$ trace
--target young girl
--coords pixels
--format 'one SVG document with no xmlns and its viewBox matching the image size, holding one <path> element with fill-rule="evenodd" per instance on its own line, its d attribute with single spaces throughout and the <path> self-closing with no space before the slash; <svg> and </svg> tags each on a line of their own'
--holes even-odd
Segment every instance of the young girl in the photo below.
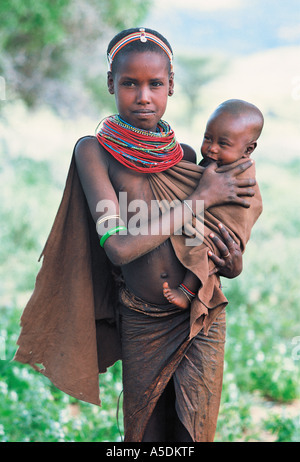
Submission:
<svg viewBox="0 0 300 462">
<path fill-rule="evenodd" d="M 171 241 L 174 232 L 180 230 L 187 220 L 183 199 L 188 198 L 196 211 L 197 200 L 203 200 L 206 208 L 216 204 L 233 202 L 248 206 L 244 196 L 252 196 L 254 180 L 238 178 L 252 163 L 247 162 L 226 174 L 216 174 L 214 166 L 208 166 L 199 183 L 188 179 L 198 177 L 195 152 L 188 146 L 179 144 L 171 127 L 162 119 L 169 98 L 174 90 L 173 55 L 170 43 L 156 31 L 138 28 L 122 31 L 108 45 L 108 91 L 115 96 L 118 115 L 106 119 L 96 137 L 83 137 L 76 145 L 61 205 L 43 254 L 43 265 L 32 297 L 22 317 L 22 328 L 16 360 L 32 364 L 43 363 L 44 373 L 60 388 L 78 398 L 99 404 L 98 374 L 121 357 L 123 370 L 125 441 L 213 441 L 221 391 L 225 327 L 223 311 L 216 311 L 209 318 L 210 328 L 206 337 L 199 328 L 190 333 L 190 318 L 188 310 L 181 310 L 166 301 L 161 289 L 162 282 L 167 280 L 174 286 L 179 284 L 185 273 L 185 267 L 174 251 Z M 223 275 L 233 277 L 241 271 L 241 251 L 223 228 L 222 239 L 214 238 L 218 249 L 229 256 L 219 270 Z M 164 179 L 165 172 L 179 176 L 183 196 L 174 208 L 151 219 L 151 202 L 168 189 L 172 196 L 175 182 Z M 141 210 L 139 233 L 129 231 L 136 200 L 148 206 Z M 121 288 L 111 275 L 120 272 L 123 281 Z M 211 340 L 215 344 L 213 358 L 210 347 Z M 151 234 L 151 228 L 160 231 Z"/>
</svg>

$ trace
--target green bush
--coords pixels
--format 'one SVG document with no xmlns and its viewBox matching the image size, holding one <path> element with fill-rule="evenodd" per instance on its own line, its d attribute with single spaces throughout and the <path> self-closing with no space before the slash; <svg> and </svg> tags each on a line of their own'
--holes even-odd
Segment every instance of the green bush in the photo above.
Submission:
<svg viewBox="0 0 300 462">
<path fill-rule="evenodd" d="M 219 416 L 217 426 L 215 441 L 218 442 L 233 442 L 242 440 L 245 432 L 251 425 L 252 420 L 250 410 L 251 401 L 248 393 L 243 393 L 237 386 L 235 382 L 235 377 L 231 374 L 227 372 L 225 367 L 224 375 L 223 388 Z"/>
<path fill-rule="evenodd" d="M 265 422 L 265 428 L 273 434 L 276 435 L 276 442 L 300 442 L 300 417 L 285 417 L 281 415 L 274 415 Z"/>
<path fill-rule="evenodd" d="M 46 377 L 34 371 L 30 367 L 11 361 L 15 350 L 16 334 L 17 316 L 18 310 L 9 308 L 5 314 L 2 307 L 1 316 L 7 319 L 6 328 L 0 332 L 6 339 L 5 359 L 0 360 L 0 442 L 36 442 L 75 441 L 89 442 L 106 441 L 120 441 L 122 428 L 122 411 L 120 414 L 118 423 L 116 412 L 119 396 L 122 388 L 120 363 L 118 363 L 105 374 L 100 376 L 100 384 L 102 403 L 102 408 L 75 400 L 54 387 Z"/>
</svg>

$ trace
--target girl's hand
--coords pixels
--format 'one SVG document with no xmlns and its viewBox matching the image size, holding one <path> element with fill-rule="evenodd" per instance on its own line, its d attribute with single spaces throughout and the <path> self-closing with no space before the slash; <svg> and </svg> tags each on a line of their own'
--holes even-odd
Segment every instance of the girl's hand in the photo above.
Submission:
<svg viewBox="0 0 300 462">
<path fill-rule="evenodd" d="M 255 178 L 239 178 L 240 175 L 253 165 L 253 160 L 248 160 L 231 169 L 223 172 L 217 172 L 217 164 L 215 161 L 207 167 L 204 171 L 198 186 L 189 198 L 193 199 L 204 198 L 205 209 L 214 206 L 229 203 L 237 204 L 247 208 L 251 205 L 245 197 L 252 197 L 255 193 L 253 187 L 256 183 Z"/>
<path fill-rule="evenodd" d="M 209 235 L 220 252 L 220 257 L 219 257 L 209 250 L 208 255 L 214 263 L 218 269 L 218 273 L 222 276 L 229 278 L 234 278 L 239 275 L 242 271 L 242 254 L 240 248 L 236 243 L 230 236 L 227 230 L 221 222 L 218 226 L 219 226 L 220 232 L 222 236 L 222 239 L 212 233 Z"/>
</svg>

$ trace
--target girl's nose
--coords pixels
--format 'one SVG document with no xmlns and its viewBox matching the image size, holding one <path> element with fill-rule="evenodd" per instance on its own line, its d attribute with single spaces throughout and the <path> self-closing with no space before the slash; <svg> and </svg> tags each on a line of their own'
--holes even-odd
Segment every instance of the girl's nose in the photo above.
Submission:
<svg viewBox="0 0 300 462">
<path fill-rule="evenodd" d="M 139 104 L 146 104 L 150 102 L 150 93 L 149 88 L 145 87 L 141 87 L 139 90 L 137 98 Z"/>
</svg>

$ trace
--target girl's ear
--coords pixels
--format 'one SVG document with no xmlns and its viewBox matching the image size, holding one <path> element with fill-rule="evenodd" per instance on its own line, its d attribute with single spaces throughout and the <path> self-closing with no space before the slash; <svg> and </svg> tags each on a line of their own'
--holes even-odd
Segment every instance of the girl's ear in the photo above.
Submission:
<svg viewBox="0 0 300 462">
<path fill-rule="evenodd" d="M 171 72 L 169 78 L 169 88 L 168 95 L 171 96 L 173 95 L 174 91 L 174 74 L 175 73 Z"/>
<path fill-rule="evenodd" d="M 114 83 L 111 71 L 108 71 L 107 76 L 107 82 L 108 90 L 110 94 L 114 94 Z"/>
</svg>

